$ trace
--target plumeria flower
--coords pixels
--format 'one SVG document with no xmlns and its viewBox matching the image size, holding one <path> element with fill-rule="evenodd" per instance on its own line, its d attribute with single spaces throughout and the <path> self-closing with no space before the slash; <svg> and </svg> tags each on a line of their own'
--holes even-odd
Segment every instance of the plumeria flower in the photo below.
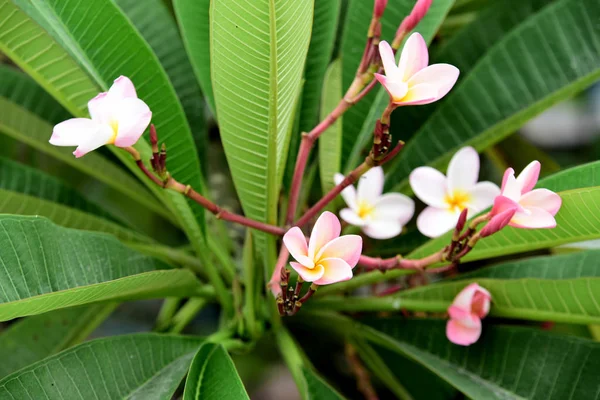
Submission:
<svg viewBox="0 0 600 400">
<path fill-rule="evenodd" d="M 340 217 L 349 224 L 361 227 L 364 233 L 370 237 L 377 239 L 388 239 L 400 234 L 404 225 L 411 219 L 414 213 L 414 201 L 408 197 L 398 193 L 382 194 L 384 183 L 384 175 L 382 167 L 374 167 L 362 176 L 358 184 L 357 190 L 352 186 L 347 187 L 341 193 L 348 207 L 340 210 Z M 336 174 L 333 181 L 339 185 L 344 178 L 343 174 Z"/>
<path fill-rule="evenodd" d="M 449 64 L 436 64 L 428 66 L 428 49 L 425 41 L 419 33 L 413 33 L 408 39 L 402 51 L 398 66 L 396 66 L 393 50 L 387 42 L 383 41 L 378 46 L 386 75 L 375 74 L 375 76 L 388 92 L 393 103 L 397 105 L 420 105 L 432 103 L 444 97 L 456 83 L 460 72 L 456 67 Z"/>
<path fill-rule="evenodd" d="M 312 231 L 308 245 L 304 235 L 299 227 L 293 227 L 283 236 L 283 242 L 296 261 L 289 263 L 304 281 L 312 282 L 318 285 L 326 285 L 351 279 L 353 275 L 352 269 L 356 266 L 362 251 L 362 238 L 357 235 L 348 235 L 340 236 L 341 226 L 337 217 L 332 212 L 324 212 L 318 219 Z"/>
<path fill-rule="evenodd" d="M 539 228 L 553 228 L 557 225 L 554 217 L 561 207 L 562 201 L 559 195 L 547 189 L 538 189 L 532 190 L 535 186 L 538 180 L 541 167 L 540 161 L 533 161 L 515 178 L 513 168 L 507 169 L 504 175 L 502 184 L 501 195 L 496 198 L 492 212 L 493 218 L 502 215 L 502 213 L 506 214 L 507 210 L 514 209 L 515 211 L 508 225 L 519 228 L 526 228 L 530 229 Z"/>
<path fill-rule="evenodd" d="M 485 209 L 493 204 L 495 197 L 501 193 L 498 186 L 490 182 L 477 182 L 479 171 L 479 157 L 476 151 L 471 146 L 460 149 L 452 158 L 447 169 L 447 177 L 432 167 L 418 167 L 411 173 L 409 178 L 410 184 L 416 196 L 429 206 L 418 216 L 417 225 L 420 232 L 429 237 L 437 237 L 443 234 L 456 225 L 461 212 L 466 208 L 471 216 Z"/>
<path fill-rule="evenodd" d="M 481 319 L 488 314 L 490 309 L 491 295 L 488 291 L 480 286 L 476 283 L 472 283 L 463 289 L 456 297 L 448 310 L 450 318 L 447 324 L 446 331 L 446 335 L 451 342 L 459 345 L 466 346 L 473 344 L 479 339 L 482 329 Z"/>
<path fill-rule="evenodd" d="M 142 100 L 138 99 L 134 85 L 129 78 L 122 76 L 115 80 L 108 92 L 101 93 L 88 102 L 88 108 L 91 119 L 83 118 L 76 118 L 65 121 L 55 126 L 49 142 L 56 146 L 77 146 L 74 155 L 78 158 L 106 144 L 113 144 L 119 147 L 128 147 L 134 145 L 139 139 L 149 124 L 152 116 L 150 109 Z"/>
</svg>

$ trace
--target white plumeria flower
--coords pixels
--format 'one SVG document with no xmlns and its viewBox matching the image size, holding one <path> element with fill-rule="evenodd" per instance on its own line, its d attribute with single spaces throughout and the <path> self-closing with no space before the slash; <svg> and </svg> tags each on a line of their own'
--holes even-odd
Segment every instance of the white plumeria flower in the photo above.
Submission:
<svg viewBox="0 0 600 400">
<path fill-rule="evenodd" d="M 445 233 L 456 225 L 460 213 L 466 208 L 470 217 L 492 205 L 496 196 L 500 195 L 500 188 L 492 182 L 481 182 L 477 183 L 480 163 L 478 153 L 471 147 L 465 147 L 458 151 L 452 158 L 448 166 L 447 177 L 432 167 L 418 167 L 411 173 L 409 178 L 410 184 L 416 196 L 429 206 L 418 216 L 417 225 L 420 232 L 429 237 L 438 237 Z"/>
<path fill-rule="evenodd" d="M 349 224 L 361 227 L 363 231 L 367 236 L 377 239 L 388 239 L 396 236 L 401 233 L 403 227 L 412 217 L 414 213 L 414 201 L 407 196 L 397 193 L 382 194 L 384 183 L 384 175 L 382 167 L 374 167 L 362 176 L 359 181 L 357 190 L 352 186 L 347 187 L 341 193 L 348 207 L 341 210 L 340 217 Z M 337 185 L 345 178 L 342 174 L 336 174 L 334 179 Z"/>
<path fill-rule="evenodd" d="M 129 78 L 122 76 L 115 80 L 108 92 L 101 93 L 88 102 L 88 108 L 91 119 L 83 118 L 74 118 L 58 124 L 54 128 L 50 143 L 56 146 L 78 146 L 73 154 L 78 158 L 106 144 L 113 144 L 119 147 L 128 147 L 134 145 L 139 139 L 149 124 L 152 116 L 150 109 L 143 101 L 138 98 L 134 85 Z"/>
</svg>

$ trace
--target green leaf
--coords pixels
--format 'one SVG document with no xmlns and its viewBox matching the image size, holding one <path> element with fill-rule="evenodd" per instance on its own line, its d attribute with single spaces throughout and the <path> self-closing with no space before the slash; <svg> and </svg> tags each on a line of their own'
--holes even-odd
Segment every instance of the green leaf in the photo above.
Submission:
<svg viewBox="0 0 600 400">
<path fill-rule="evenodd" d="M 0 189 L 16 192 L 52 202 L 68 207 L 77 209 L 86 213 L 116 222 L 120 222 L 113 217 L 97 205 L 87 200 L 77 192 L 59 180 L 41 171 L 4 158 L 0 156 Z M 3 209 L 0 205 L 0 213 Z"/>
<path fill-rule="evenodd" d="M 341 117 L 320 136 L 318 142 L 318 149 L 320 177 L 323 192 L 326 193 L 335 186 L 333 177 L 335 173 L 341 172 L 342 132 L 343 117 Z M 337 105 L 340 99 L 343 95 L 342 91 L 341 70 L 341 60 L 338 59 L 333 62 L 328 69 L 322 88 L 321 118 L 325 118 Z"/>
<path fill-rule="evenodd" d="M 176 24 L 165 3 L 160 0 L 147 0 L 143 2 L 136 0 L 116 0 L 116 3 L 131 21 L 149 45 L 165 70 L 182 106 L 186 117 L 201 161 L 206 159 L 207 133 L 204 117 L 204 105 L 201 92 L 186 52 Z"/>
<path fill-rule="evenodd" d="M 307 368 L 303 368 L 302 371 L 307 384 L 308 400 L 342 400 L 345 398 L 342 396 L 326 382 L 319 376 L 314 372 Z"/>
<path fill-rule="evenodd" d="M 80 159 L 75 159 L 72 154 L 72 149 L 58 147 L 50 145 L 48 141 L 52 131 L 52 124 L 64 120 L 65 114 L 61 107 L 48 97 L 44 91 L 27 77 L 8 68 L 0 68 L 0 132 L 55 158 L 76 169 L 96 179 L 147 208 L 164 216 L 170 216 L 164 209 L 141 184 L 114 164 L 97 153 L 91 153 Z M 40 117 L 48 118 L 47 122 L 39 117 L 33 112 L 40 113 Z M 40 103 L 35 102 L 39 97 Z"/>
<path fill-rule="evenodd" d="M 386 186 L 399 190 L 406 188 L 408 176 L 413 169 L 424 164 L 430 164 L 438 167 L 444 165 L 461 146 L 470 145 L 478 149 L 484 149 L 513 132 L 531 118 L 550 106 L 579 92 L 600 78 L 600 27 L 593 23 L 600 15 L 600 4 L 593 0 L 559 0 L 529 18 L 498 41 L 477 64 L 459 86 L 450 93 L 447 100 L 428 120 L 403 150 L 403 156 L 392 161 Z"/>
<path fill-rule="evenodd" d="M 210 45 L 210 20 L 209 16 L 210 4 L 210 0 L 173 0 L 173 5 L 181 33 L 182 39 L 197 80 L 201 87 L 202 91 L 213 114 L 216 116 L 216 111 L 211 74 Z"/>
<path fill-rule="evenodd" d="M 556 192 L 565 191 L 588 187 L 600 186 L 600 161 L 596 161 L 564 170 L 539 181 L 536 187 L 540 188 L 542 187 Z"/>
<path fill-rule="evenodd" d="M 27 318 L 12 325 L 0 334 L 0 357 L 3 361 L 0 365 L 0 379 L 20 369 L 49 356 L 53 355 L 82 341 L 101 323 L 106 319 L 115 308 L 117 304 L 100 304 L 96 305 L 65 309 Z"/>
<path fill-rule="evenodd" d="M 225 349 L 222 345 L 211 343 L 205 343 L 200 348 L 193 361 L 187 378 L 183 400 L 221 399 L 226 400 L 250 399 L 230 357 Z"/>
<path fill-rule="evenodd" d="M 445 321 L 421 320 L 404 320 L 396 318 L 369 320 L 370 328 L 362 328 L 360 332 L 372 342 L 410 358 L 428 368 L 469 397 L 475 399 L 578 399 L 593 398 L 597 393 L 598 385 L 596 371 L 600 364 L 600 344 L 588 340 L 554 334 L 527 328 L 484 325 L 482 336 L 477 343 L 468 347 L 457 346 L 449 342 L 445 335 Z"/>
<path fill-rule="evenodd" d="M 263 222 L 276 223 L 277 202 L 284 169 L 296 102 L 299 97 L 302 73 L 309 43 L 313 9 L 313 0 L 282 0 L 275 2 L 268 0 L 234 0 L 227 2 L 212 2 L 210 15 L 211 23 L 211 69 L 214 93 L 223 144 L 236 188 L 246 216 Z M 266 247 L 264 235 L 259 235 L 257 243 L 263 254 Z"/>
<path fill-rule="evenodd" d="M 191 272 L 184 270 L 161 271 L 166 265 L 136 252 L 127 247 L 111 236 L 59 227 L 42 218 L 2 215 L 0 221 L 0 321 L 12 319 L 21 316 L 38 314 L 56 309 L 100 301 L 173 296 L 185 297 L 194 293 L 199 287 L 199 283 Z"/>
<path fill-rule="evenodd" d="M 192 358 L 202 340 L 198 338 L 152 334 L 138 334 L 104 338 L 85 343 L 29 366 L 7 377 L 0 381 L 0 398 L 44 398 L 70 400 L 89 400 L 90 398 L 108 400 L 137 399 L 142 400 L 159 400 L 170 399 L 187 371 Z"/>
<path fill-rule="evenodd" d="M 343 71 L 343 85 L 344 91 L 349 88 L 354 78 L 362 57 L 367 38 L 367 34 L 373 11 L 374 0 L 351 0 L 349 6 L 343 31 L 341 48 Z M 351 152 L 360 152 L 364 146 L 357 149 L 356 142 L 363 144 L 373 131 L 375 120 L 380 117 L 383 110 L 389 101 L 389 97 L 383 88 L 379 87 L 348 110 L 344 115 L 343 132 L 343 163 L 347 163 Z M 401 22 L 410 12 L 415 3 L 415 0 L 396 0 L 389 2 L 381 20 L 382 26 L 382 40 L 392 41 Z M 414 30 L 420 32 L 428 43 L 431 41 L 453 4 L 455 0 L 436 0 L 432 4 L 427 14 Z M 376 100 L 376 111 L 371 108 Z M 346 169 L 352 169 L 357 166 L 353 164 Z M 382 108 L 378 106 L 383 103 Z M 372 114 L 365 119 L 368 114 Z"/>
<path fill-rule="evenodd" d="M 376 120 L 380 118 L 389 101 L 389 96 L 385 89 L 379 86 L 345 113 L 344 126 L 343 160 L 346 172 L 354 169 L 365 155 L 361 153 L 372 141 L 372 136 Z M 343 83 L 344 91 L 348 88 L 354 77 L 361 58 L 372 13 L 373 1 L 351 0 L 342 41 Z M 414 30 L 423 36 L 427 43 L 431 43 L 440 26 L 456 0 L 437 0 L 432 3 L 427 14 Z M 411 0 L 389 2 L 382 20 L 382 39 L 392 41 L 399 25 L 404 17 L 409 14 L 415 2 Z M 395 139 L 404 139 L 404 135 Z"/>
<path fill-rule="evenodd" d="M 304 72 L 304 83 L 300 103 L 299 132 L 308 132 L 318 124 L 319 107 L 323 94 L 323 82 L 327 80 L 325 76 L 333 51 L 337 29 L 341 0 L 314 0 L 314 7 L 313 26 Z M 330 100 L 336 102 L 335 107 L 343 95 L 341 85 L 341 69 L 340 72 L 340 92 L 337 98 Z"/>
</svg>

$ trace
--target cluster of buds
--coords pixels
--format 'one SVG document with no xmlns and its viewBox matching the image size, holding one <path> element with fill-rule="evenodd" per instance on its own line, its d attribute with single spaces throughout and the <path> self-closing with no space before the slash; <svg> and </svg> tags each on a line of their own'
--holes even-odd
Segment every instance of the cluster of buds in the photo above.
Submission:
<svg viewBox="0 0 600 400">
<path fill-rule="evenodd" d="M 280 316 L 293 316 L 299 311 L 302 306 L 318 289 L 318 285 L 312 283 L 310 287 L 304 296 L 300 297 L 305 281 L 300 277 L 298 277 L 295 287 L 293 287 L 289 284 L 290 276 L 290 269 L 284 268 L 281 272 L 281 281 L 280 285 L 281 289 L 281 293 L 277 297 L 276 302 Z"/>
<path fill-rule="evenodd" d="M 163 142 L 159 152 L 158 142 L 158 138 L 156 129 L 153 123 L 150 127 L 150 140 L 152 148 L 152 156 L 150 160 L 152 168 L 157 175 L 165 182 L 168 180 L 168 174 L 166 164 L 167 155 L 166 150 L 166 146 Z"/>
</svg>

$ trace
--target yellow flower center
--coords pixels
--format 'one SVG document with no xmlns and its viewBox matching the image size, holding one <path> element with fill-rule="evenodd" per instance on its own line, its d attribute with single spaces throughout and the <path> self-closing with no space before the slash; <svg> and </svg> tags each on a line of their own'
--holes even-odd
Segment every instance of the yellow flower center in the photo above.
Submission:
<svg viewBox="0 0 600 400">
<path fill-rule="evenodd" d="M 448 195 L 444 199 L 450 210 L 455 211 L 461 211 L 468 207 L 467 206 L 471 198 L 469 194 L 459 190 L 457 190 L 452 193 Z"/>
<path fill-rule="evenodd" d="M 113 135 L 109 141 L 110 144 L 114 144 L 115 141 L 117 137 L 119 126 L 119 125 L 118 121 L 114 120 L 111 120 L 109 124 L 113 131 Z"/>
<path fill-rule="evenodd" d="M 357 213 L 360 218 L 364 219 L 370 217 L 374 210 L 374 206 L 366 202 L 359 202 L 358 204 L 358 208 Z"/>
</svg>

